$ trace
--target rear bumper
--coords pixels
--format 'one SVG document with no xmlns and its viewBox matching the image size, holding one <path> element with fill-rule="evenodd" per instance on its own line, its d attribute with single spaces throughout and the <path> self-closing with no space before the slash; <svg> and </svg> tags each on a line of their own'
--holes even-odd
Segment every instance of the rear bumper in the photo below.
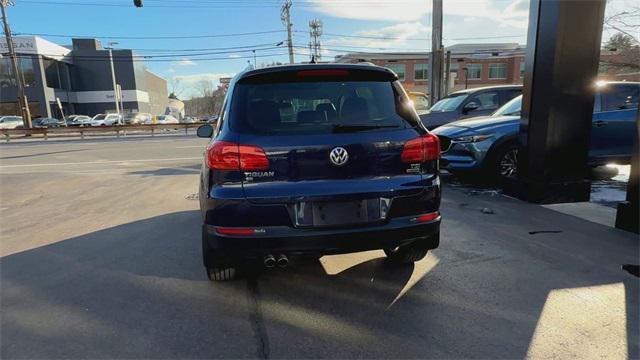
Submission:
<svg viewBox="0 0 640 360">
<path fill-rule="evenodd" d="M 247 258 L 260 258 L 266 254 L 283 253 L 294 255 L 299 254 L 335 254 L 380 249 L 398 246 L 429 237 L 439 232 L 440 222 L 440 217 L 430 222 L 416 223 L 416 216 L 391 219 L 383 224 L 355 228 L 329 229 L 303 229 L 280 226 L 259 228 L 257 233 L 249 237 L 243 236 L 223 235 L 217 232 L 215 226 L 203 224 L 203 240 L 211 251 L 214 258 L 219 261 L 229 261 Z M 432 243 L 427 244 L 428 248 L 438 248 L 438 237 L 432 237 Z"/>
</svg>

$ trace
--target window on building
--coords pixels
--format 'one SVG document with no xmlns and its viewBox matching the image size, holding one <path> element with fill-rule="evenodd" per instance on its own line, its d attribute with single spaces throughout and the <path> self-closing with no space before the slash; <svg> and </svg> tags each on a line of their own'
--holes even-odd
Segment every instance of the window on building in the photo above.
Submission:
<svg viewBox="0 0 640 360">
<path fill-rule="evenodd" d="M 519 70 L 520 74 L 520 78 L 524 78 L 525 70 L 525 62 L 523 61 L 524 62 L 520 62 Z"/>
<path fill-rule="evenodd" d="M 497 63 L 495 64 L 489 64 L 489 79 L 506 79 L 507 77 L 507 64 L 503 63 Z"/>
<path fill-rule="evenodd" d="M 387 68 L 391 69 L 394 73 L 396 73 L 400 81 L 404 81 L 405 79 L 406 69 L 406 65 L 404 64 L 387 64 Z"/>
<path fill-rule="evenodd" d="M 43 63 L 45 70 L 45 74 L 47 87 L 54 88 L 61 88 L 60 79 L 57 63 L 57 61 L 50 59 L 43 59 Z"/>
<path fill-rule="evenodd" d="M 35 86 L 35 76 L 33 62 L 33 57 L 22 57 L 19 61 L 20 70 L 24 80 L 24 84 L 26 87 Z"/>
<path fill-rule="evenodd" d="M 467 78 L 470 79 L 481 79 L 482 65 L 483 64 L 467 64 L 466 69 L 467 67 Z"/>
<path fill-rule="evenodd" d="M 17 86 L 13 73 L 11 60 L 7 57 L 0 58 L 0 88 Z M 33 64 L 33 59 L 30 57 L 21 57 L 18 58 L 18 63 L 20 74 L 24 78 L 25 86 L 35 86 L 35 76 Z"/>
<path fill-rule="evenodd" d="M 8 57 L 0 58 L 0 88 L 16 86 L 15 85 L 14 77 L 12 75 L 10 59 Z"/>
<path fill-rule="evenodd" d="M 69 65 L 65 63 L 62 62 L 58 62 L 59 74 L 60 78 L 61 88 L 67 90 L 72 90 L 70 82 L 70 80 Z"/>
<path fill-rule="evenodd" d="M 414 80 L 427 80 L 428 78 L 428 69 L 429 65 L 425 63 L 420 63 L 422 64 L 415 64 L 414 67 Z"/>
<path fill-rule="evenodd" d="M 451 63 L 450 66 L 450 73 L 453 73 L 458 74 L 459 66 L 459 64 L 457 63 Z"/>
</svg>

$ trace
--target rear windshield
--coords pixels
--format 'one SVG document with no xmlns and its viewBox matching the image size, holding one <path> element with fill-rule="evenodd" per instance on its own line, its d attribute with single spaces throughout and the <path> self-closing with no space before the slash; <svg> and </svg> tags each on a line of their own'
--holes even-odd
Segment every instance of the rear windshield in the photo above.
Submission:
<svg viewBox="0 0 640 360">
<path fill-rule="evenodd" d="M 303 134 L 319 134 L 350 131 L 374 131 L 410 127 L 419 120 L 406 101 L 406 106 L 400 106 L 399 91 L 391 81 L 313 81 L 309 82 L 264 83 L 238 83 L 234 91 L 230 114 L 230 125 L 233 130 L 242 133 L 280 135 Z"/>
</svg>

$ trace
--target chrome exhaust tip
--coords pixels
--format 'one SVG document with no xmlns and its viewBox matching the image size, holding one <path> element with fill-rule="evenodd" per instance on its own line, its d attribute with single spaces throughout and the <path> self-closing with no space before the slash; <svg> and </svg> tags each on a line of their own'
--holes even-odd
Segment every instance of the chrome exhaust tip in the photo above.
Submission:
<svg viewBox="0 0 640 360">
<path fill-rule="evenodd" d="M 278 267 L 283 268 L 287 267 L 289 262 L 288 257 L 284 254 L 280 254 L 277 259 L 277 263 Z"/>
<path fill-rule="evenodd" d="M 273 255 L 270 254 L 265 256 L 263 262 L 265 267 L 270 268 L 272 268 L 276 266 L 276 260 Z"/>
</svg>

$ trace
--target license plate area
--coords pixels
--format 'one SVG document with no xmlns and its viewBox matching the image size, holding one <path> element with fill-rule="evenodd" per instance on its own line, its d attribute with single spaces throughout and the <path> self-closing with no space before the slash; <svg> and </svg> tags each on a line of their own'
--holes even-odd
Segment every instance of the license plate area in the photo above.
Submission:
<svg viewBox="0 0 640 360">
<path fill-rule="evenodd" d="M 374 198 L 351 201 L 329 202 L 300 202 L 295 205 L 296 221 L 296 226 L 319 227 L 362 224 L 379 221 L 385 219 L 389 210 L 390 200 L 385 198 Z"/>
</svg>

